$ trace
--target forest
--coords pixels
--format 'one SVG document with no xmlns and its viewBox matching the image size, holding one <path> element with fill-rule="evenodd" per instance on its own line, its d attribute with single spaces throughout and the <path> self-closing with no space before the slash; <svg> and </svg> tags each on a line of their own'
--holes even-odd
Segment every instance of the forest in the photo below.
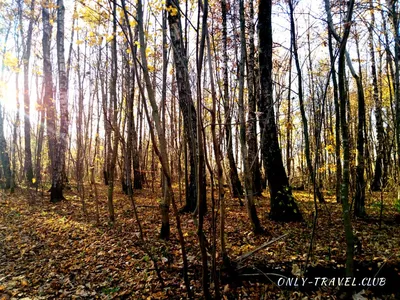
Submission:
<svg viewBox="0 0 400 300">
<path fill-rule="evenodd" d="M 400 3 L 396 0 L 82 0 L 0 0 L 0 299 L 359 299 L 400 299 Z"/>
</svg>

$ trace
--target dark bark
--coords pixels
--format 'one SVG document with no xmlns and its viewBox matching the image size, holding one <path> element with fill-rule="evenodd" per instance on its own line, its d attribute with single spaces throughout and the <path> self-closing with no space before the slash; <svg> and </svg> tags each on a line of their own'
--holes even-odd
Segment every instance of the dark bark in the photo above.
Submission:
<svg viewBox="0 0 400 300">
<path fill-rule="evenodd" d="M 351 22 L 354 4 L 354 0 L 350 0 L 346 17 L 344 21 L 345 23 L 343 36 L 339 37 L 334 30 L 330 9 L 329 0 L 325 0 L 325 7 L 328 17 L 328 22 L 331 31 L 340 43 L 338 65 L 338 81 L 340 105 L 341 131 L 342 133 L 343 157 L 343 173 L 341 189 L 341 199 L 343 215 L 343 220 L 345 229 L 346 247 L 346 276 L 352 277 L 354 273 L 354 241 L 353 232 L 349 208 L 349 193 L 350 171 L 350 155 L 349 132 L 349 127 L 347 121 L 347 114 L 348 96 L 346 88 L 345 68 L 346 54 L 346 45 L 350 32 Z"/>
<path fill-rule="evenodd" d="M 274 113 L 272 71 L 273 67 L 272 62 L 272 27 L 271 16 L 272 0 L 259 1 L 259 22 L 258 26 L 259 42 L 259 59 L 260 73 L 261 95 L 259 103 L 261 136 L 261 149 L 269 187 L 271 208 L 269 217 L 273 220 L 280 221 L 302 221 L 302 216 L 293 197 L 286 173 L 283 165 L 281 153 L 279 146 Z"/>
<path fill-rule="evenodd" d="M 117 60 L 117 45 L 116 38 L 113 38 L 111 46 L 111 67 L 110 90 L 110 107 L 112 107 L 112 120 L 107 121 L 112 122 L 113 136 L 113 146 L 110 154 L 111 158 L 109 166 L 108 181 L 108 207 L 109 219 L 111 223 L 115 223 L 115 216 L 113 200 L 115 170 L 117 161 L 119 140 L 118 123 L 117 96 L 117 77 L 118 73 Z M 116 0 L 113 0 L 113 19 L 112 25 L 114 37 L 116 36 L 117 16 L 117 8 Z M 111 141 L 108 142 L 111 144 Z"/>
<path fill-rule="evenodd" d="M 249 50 L 247 63 L 248 95 L 248 102 L 247 139 L 249 163 L 249 171 L 252 175 L 252 185 L 253 195 L 259 196 L 262 192 L 260 165 L 258 154 L 258 147 L 256 127 L 257 120 L 256 115 L 257 91 L 256 87 L 255 64 L 255 51 L 254 36 L 255 32 L 254 17 L 254 12 L 253 1 L 249 1 L 249 22 L 248 26 L 249 30 L 248 32 L 249 38 Z"/>
<path fill-rule="evenodd" d="M 43 94 L 39 95 L 41 96 L 38 95 L 38 109 L 39 117 L 37 145 L 36 152 L 36 158 L 35 175 L 36 181 L 35 185 L 37 190 L 42 182 L 42 158 L 43 140 L 44 136 L 45 120 L 45 110 L 43 100 Z M 38 77 L 37 75 L 36 80 L 38 83 Z M 37 83 L 37 87 L 38 89 L 38 85 Z"/>
<path fill-rule="evenodd" d="M 365 103 L 364 90 L 362 82 L 362 76 L 360 59 L 359 46 L 358 40 L 356 40 L 357 51 L 359 63 L 359 74 L 357 75 L 354 70 L 348 53 L 346 53 L 347 58 L 347 62 L 351 73 L 356 82 L 357 87 L 358 105 L 358 113 L 357 136 L 357 142 L 356 140 L 357 148 L 357 155 L 356 178 L 356 185 L 354 214 L 358 217 L 366 217 L 365 206 L 365 177 L 364 179 L 365 162 L 364 157 L 365 153 L 364 148 L 365 140 L 364 136 L 365 124 Z"/>
<path fill-rule="evenodd" d="M 331 75 L 333 84 L 333 88 L 334 108 L 336 117 L 335 118 L 335 148 L 336 170 L 336 184 L 335 182 L 336 190 L 336 199 L 337 203 L 341 203 L 340 191 L 340 187 L 342 175 L 342 167 L 340 155 L 340 148 L 341 143 L 340 134 L 340 109 L 338 95 L 338 87 L 336 70 L 335 65 L 335 57 L 333 51 L 332 39 L 332 35 L 330 27 L 328 29 L 328 37 L 329 51 L 331 71 Z"/>
<path fill-rule="evenodd" d="M 369 37 L 369 49 L 371 58 L 371 69 L 373 89 L 373 97 L 375 105 L 376 130 L 377 134 L 377 156 L 375 162 L 375 171 L 373 181 L 371 185 L 371 191 L 378 191 L 385 186 L 385 179 L 383 176 L 383 170 L 384 148 L 384 138 L 385 134 L 384 130 L 382 112 L 382 100 L 379 94 L 377 75 L 376 66 L 374 45 L 373 42 L 373 32 L 375 25 L 375 17 L 373 7 L 373 2 L 369 0 L 371 19 L 370 23 L 368 27 Z"/>
<path fill-rule="evenodd" d="M 183 115 L 185 136 L 188 144 L 190 172 L 189 179 L 189 185 L 186 194 L 186 204 L 183 210 L 193 212 L 196 208 L 196 201 L 197 197 L 196 192 L 196 168 L 195 164 L 196 160 L 197 138 L 196 126 L 197 122 L 196 110 L 192 98 L 188 70 L 188 61 L 182 38 L 182 31 L 180 18 L 181 16 L 178 4 L 174 1 L 168 0 L 165 6 L 173 8 L 176 10 L 170 10 L 168 16 L 168 21 L 170 32 L 170 36 L 173 49 L 176 81 L 178 87 L 179 105 Z M 205 175 L 205 164 L 203 164 L 198 167 L 202 169 Z M 206 184 L 204 179 L 202 184 Z"/>
<path fill-rule="evenodd" d="M 388 0 L 389 10 L 389 14 L 390 20 L 392 27 L 392 32 L 394 39 L 394 74 L 395 72 L 394 81 L 394 88 L 395 112 L 395 128 L 397 147 L 397 162 L 398 168 L 400 165 L 400 44 L 399 13 L 396 7 L 396 0 Z M 400 194 L 400 184 L 398 181 L 398 199 Z"/>
<path fill-rule="evenodd" d="M 197 151 L 198 155 L 196 163 L 199 166 L 205 165 L 205 148 L 204 150 L 205 141 L 203 138 L 202 113 L 202 88 L 201 84 L 202 80 L 202 72 L 205 44 L 205 40 L 207 33 L 208 1 L 204 0 L 201 30 L 201 38 L 200 35 L 200 17 L 201 13 L 199 4 L 198 9 L 198 17 L 196 57 L 197 61 L 197 99 L 198 115 L 196 127 L 197 129 L 197 141 L 198 149 Z M 198 216 L 198 223 L 197 232 L 201 254 L 202 268 L 202 283 L 203 295 L 206 300 L 211 299 L 209 288 L 208 273 L 208 261 L 206 245 L 207 240 L 204 231 L 204 219 L 206 211 L 206 207 L 204 203 L 206 192 L 206 187 L 202 183 L 206 171 L 201 167 L 197 167 L 196 177 Z"/>
<path fill-rule="evenodd" d="M 188 273 L 188 263 L 186 253 L 184 236 L 181 227 L 180 219 L 175 201 L 174 194 L 172 187 L 171 175 L 167 158 L 165 151 L 160 151 L 157 145 L 152 121 L 150 119 L 147 103 L 143 100 L 143 104 L 150 130 L 150 134 L 153 145 L 153 148 L 160 161 L 165 178 L 176 221 L 176 223 L 181 249 L 183 264 L 183 275 L 188 294 L 188 298 L 193 299 Z M 154 124 L 158 136 L 158 140 L 162 149 L 166 149 L 166 140 L 161 125 L 160 117 L 158 111 L 158 107 L 155 99 L 155 95 L 148 72 L 147 61 L 144 47 L 140 47 L 141 54 L 142 68 L 146 85 L 147 93 L 152 109 L 152 113 Z M 140 42 L 143 46 L 144 42 L 143 15 L 141 0 L 138 0 L 138 18 Z M 144 91 L 139 80 L 138 73 L 135 71 L 137 81 L 141 95 L 144 99 Z M 137 65 L 135 60 L 135 66 Z M 168 214 L 166 214 L 167 218 Z"/>
<path fill-rule="evenodd" d="M 167 240 L 169 239 L 170 232 L 169 217 L 169 201 L 171 200 L 175 210 L 174 194 L 171 185 L 171 175 L 166 151 L 159 151 L 156 141 L 153 126 L 155 126 L 159 144 L 161 149 L 167 149 L 167 145 L 164 130 L 162 126 L 161 119 L 158 106 L 156 102 L 154 89 L 150 78 L 145 50 L 145 47 L 140 47 L 141 67 L 142 67 L 144 79 L 146 86 L 148 98 L 152 108 L 152 112 L 153 122 L 150 118 L 144 94 L 143 88 L 139 79 L 137 69 L 135 69 L 135 74 L 143 101 L 142 102 L 150 129 L 151 140 L 153 147 L 153 151 L 158 157 L 162 167 L 162 171 L 166 182 L 168 197 L 163 197 L 160 206 L 162 221 L 162 225 L 160 234 L 160 238 Z M 139 40 L 141 45 L 145 45 L 144 34 L 142 4 L 140 0 L 138 2 L 138 16 Z M 182 251 L 182 255 L 185 256 L 184 249 Z M 177 224 L 179 221 L 179 216 L 177 216 Z M 179 225 L 178 225 L 178 231 L 180 231 Z"/>
<path fill-rule="evenodd" d="M 246 205 L 249 218 L 254 233 L 261 233 L 262 230 L 259 219 L 257 215 L 256 208 L 253 197 L 253 185 L 250 164 L 250 155 L 249 157 L 246 141 L 247 140 L 246 133 L 246 124 L 244 108 L 244 92 L 245 70 L 246 49 L 245 30 L 244 5 L 243 0 L 239 0 L 240 29 L 240 47 L 239 76 L 239 99 L 238 103 L 239 109 L 240 133 L 240 138 L 241 154 L 243 162 L 243 173 L 245 189 Z"/>
<path fill-rule="evenodd" d="M 50 50 L 50 44 L 51 38 L 52 26 L 50 22 L 50 17 L 49 12 L 45 5 L 42 8 L 43 32 L 42 44 L 43 48 L 43 62 L 44 84 L 45 85 L 44 92 L 44 98 L 43 102 L 46 108 L 46 125 L 48 141 L 48 147 L 51 170 L 52 184 L 53 186 L 53 174 L 57 173 L 56 158 L 57 137 L 56 132 L 56 111 L 53 99 L 53 85 L 52 70 Z M 53 192 L 55 197 L 62 199 L 60 193 L 52 187 L 50 192 Z"/>
<path fill-rule="evenodd" d="M 11 186 L 11 169 L 10 160 L 8 152 L 6 140 L 4 136 L 4 113 L 1 103 L 0 105 L 0 156 L 2 168 L 1 177 L 5 177 L 4 178 L 0 178 L 1 179 L 1 183 L 0 187 L 2 188 L 9 189 Z"/>
</svg>

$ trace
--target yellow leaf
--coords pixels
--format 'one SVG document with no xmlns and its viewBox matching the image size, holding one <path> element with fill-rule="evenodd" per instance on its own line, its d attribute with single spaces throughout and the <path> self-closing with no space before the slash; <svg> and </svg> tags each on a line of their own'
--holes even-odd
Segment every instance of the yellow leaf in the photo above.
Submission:
<svg viewBox="0 0 400 300">
<path fill-rule="evenodd" d="M 36 178 L 32 178 L 32 182 L 33 184 L 36 183 Z"/>
<path fill-rule="evenodd" d="M 148 57 L 154 52 L 148 47 L 147 46 L 145 53 L 146 53 L 146 57 Z"/>
<path fill-rule="evenodd" d="M 138 47 L 136 48 L 140 49 L 140 43 L 137 41 L 134 42 L 134 44 Z"/>
<path fill-rule="evenodd" d="M 112 34 L 110 36 L 109 34 L 106 38 L 106 41 L 107 43 L 112 41 L 114 37 Z"/>
<path fill-rule="evenodd" d="M 12 69 L 16 69 L 18 66 L 18 61 L 17 57 L 16 57 L 10 52 L 6 52 L 4 56 L 4 65 Z"/>
<path fill-rule="evenodd" d="M 172 6 L 167 7 L 165 9 L 169 12 L 171 16 L 176 16 L 178 13 L 178 9 Z"/>
<path fill-rule="evenodd" d="M 131 27 L 133 27 L 137 25 L 137 24 L 136 20 L 131 20 L 129 23 Z"/>
</svg>

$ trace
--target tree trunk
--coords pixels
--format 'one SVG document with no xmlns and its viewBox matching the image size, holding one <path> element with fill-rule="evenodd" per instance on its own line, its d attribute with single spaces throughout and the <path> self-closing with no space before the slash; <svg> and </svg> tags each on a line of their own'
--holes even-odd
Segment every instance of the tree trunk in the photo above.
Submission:
<svg viewBox="0 0 400 300">
<path fill-rule="evenodd" d="M 331 75 L 333 84 L 333 88 L 334 108 L 336 117 L 335 120 L 335 148 L 336 170 L 336 202 L 339 203 L 341 202 L 340 191 L 340 185 L 342 178 L 342 167 L 340 155 L 341 142 L 340 137 L 340 109 L 338 95 L 338 87 L 336 74 L 335 61 L 335 57 L 333 51 L 332 39 L 332 35 L 330 27 L 328 29 L 328 38 L 330 61 L 331 71 Z"/>
<path fill-rule="evenodd" d="M 24 100 L 24 128 L 25 150 L 25 155 L 24 168 L 26 179 L 28 186 L 32 186 L 33 172 L 32 160 L 31 141 L 31 134 L 30 111 L 29 81 L 29 65 L 31 49 L 34 17 L 33 14 L 35 6 L 35 0 L 32 0 L 30 6 L 30 13 L 28 29 L 26 37 L 24 37 L 23 32 L 22 13 L 23 9 L 22 7 L 23 1 L 20 0 L 19 5 L 20 29 L 21 33 L 21 37 L 26 39 L 26 44 L 24 44 L 23 58 Z"/>
<path fill-rule="evenodd" d="M 175 201 L 174 195 L 166 151 L 160 151 L 156 143 L 155 133 L 153 127 L 153 123 L 155 127 L 161 149 L 166 149 L 166 139 L 161 124 L 160 116 L 158 111 L 158 107 L 156 102 L 154 90 L 150 80 L 148 69 L 145 47 L 140 47 L 141 60 L 142 64 L 141 65 L 143 72 L 147 91 L 148 99 L 151 105 L 152 109 L 153 122 L 152 122 L 150 119 L 146 101 L 143 101 L 143 105 L 145 110 L 146 116 L 150 129 L 150 133 L 153 145 L 153 148 L 159 159 L 162 167 L 163 173 L 166 179 L 167 186 L 175 217 L 181 249 L 183 264 L 183 272 L 185 284 L 187 289 L 188 297 L 192 298 L 191 288 L 188 276 L 188 263 L 186 254 L 185 243 L 180 221 Z M 140 44 L 145 45 L 144 37 L 142 4 L 141 0 L 138 0 L 138 14 L 139 36 Z M 169 237 L 169 216 L 168 218 L 169 203 L 163 203 L 163 210 L 161 234 L 167 233 Z M 135 73 L 139 88 L 143 98 L 144 98 L 144 91 L 139 80 L 136 61 L 134 59 L 135 69 Z M 163 222 L 167 220 L 167 224 Z"/>
<path fill-rule="evenodd" d="M 77 70 L 78 92 L 78 107 L 76 128 L 77 132 L 77 146 L 76 169 L 77 190 L 82 204 L 82 211 L 85 217 L 87 216 L 87 212 L 85 200 L 84 187 L 83 180 L 84 174 L 84 151 L 83 130 L 84 132 L 83 123 L 83 114 L 84 106 L 83 108 L 84 94 L 83 86 L 84 82 L 84 78 L 86 74 L 86 69 L 84 65 L 83 72 L 83 79 L 81 75 L 80 60 L 80 45 L 77 45 L 77 62 L 78 66 Z M 84 57 L 86 58 L 86 54 Z"/>
<path fill-rule="evenodd" d="M 394 95 L 396 111 L 395 114 L 395 127 L 397 147 L 397 165 L 399 170 L 400 162 L 400 43 L 399 20 L 399 13 L 396 8 L 397 1 L 391 0 L 387 2 L 390 5 L 389 10 L 390 19 L 392 27 L 392 33 L 394 37 L 394 74 L 395 72 L 394 81 Z M 400 199 L 400 182 L 397 182 L 398 186 L 398 194 L 397 198 Z"/>
<path fill-rule="evenodd" d="M 195 158 L 198 147 L 197 142 L 197 136 L 196 127 L 197 121 L 196 110 L 193 103 L 189 79 L 188 66 L 188 61 L 184 47 L 182 37 L 182 31 L 180 19 L 180 9 L 178 4 L 174 1 L 168 0 L 166 6 L 171 8 L 168 15 L 168 20 L 170 31 L 170 36 L 173 49 L 176 81 L 178 86 L 179 104 L 183 115 L 185 135 L 188 144 L 189 160 L 190 167 L 189 184 L 186 194 L 186 204 L 183 210 L 193 212 L 196 208 L 196 201 L 197 197 L 196 192 L 196 173 Z M 205 173 L 205 163 L 197 167 L 202 168 L 204 175 Z M 203 203 L 206 203 L 205 198 Z"/>
<path fill-rule="evenodd" d="M 223 54 L 223 80 L 224 94 L 223 101 L 225 117 L 225 127 L 226 147 L 227 157 L 229 165 L 229 174 L 230 182 L 232 186 L 232 197 L 239 197 L 243 194 L 243 190 L 241 182 L 239 178 L 236 164 L 233 152 L 232 133 L 232 126 L 231 128 L 232 118 L 231 107 L 229 99 L 229 89 L 228 66 L 227 37 L 227 7 L 226 0 L 221 0 L 222 22 L 222 32 Z"/>
<path fill-rule="evenodd" d="M 255 62 L 255 53 L 254 36 L 255 32 L 254 17 L 254 13 L 253 0 L 249 1 L 249 22 L 248 26 L 249 30 L 248 34 L 249 36 L 249 49 L 247 69 L 248 89 L 248 102 L 247 139 L 249 163 L 249 171 L 252 177 L 252 185 L 253 195 L 261 195 L 262 191 L 260 167 L 258 153 L 257 130 L 256 106 L 258 94 L 256 92 Z"/>
<path fill-rule="evenodd" d="M 42 7 L 43 35 L 42 41 L 43 53 L 43 68 L 45 89 L 44 94 L 44 98 L 43 102 L 46 109 L 46 125 L 48 141 L 48 150 L 51 169 L 51 174 L 52 184 L 53 186 L 54 180 L 53 182 L 54 175 L 57 171 L 56 156 L 57 145 L 56 124 L 56 111 L 54 102 L 53 87 L 52 67 L 51 62 L 51 57 L 50 53 L 52 26 L 50 22 L 50 15 L 45 3 Z"/>
<path fill-rule="evenodd" d="M 114 184 L 115 173 L 117 157 L 118 156 L 119 134 L 117 126 L 118 117 L 117 102 L 117 77 L 118 73 L 117 60 L 117 42 L 115 38 L 113 38 L 111 46 L 111 63 L 110 98 L 110 106 L 112 109 L 113 119 L 107 121 L 112 122 L 113 136 L 113 146 L 110 153 L 111 157 L 109 168 L 108 179 L 108 205 L 109 219 L 111 223 L 115 223 L 115 216 L 113 200 Z M 113 0 L 113 21 L 112 25 L 113 30 L 113 34 L 116 38 L 117 14 L 117 8 L 116 0 Z M 111 145 L 111 140 L 109 142 Z M 111 114 L 108 115 L 111 117 Z"/>
<path fill-rule="evenodd" d="M 205 176 L 205 170 L 199 166 L 205 165 L 206 160 L 204 147 L 205 143 L 205 132 L 203 132 L 202 119 L 202 88 L 201 84 L 202 78 L 201 76 L 202 72 L 205 44 L 205 40 L 207 33 L 208 1 L 204 1 L 201 31 L 201 38 L 200 35 L 200 17 L 201 13 L 199 4 L 198 9 L 198 19 L 196 51 L 197 75 L 197 105 L 198 109 L 197 128 L 197 135 L 198 155 L 196 163 L 196 184 L 197 190 L 198 224 L 197 232 L 201 254 L 202 268 L 202 282 L 203 294 L 205 299 L 212 299 L 209 291 L 208 272 L 208 261 L 206 245 L 207 240 L 204 231 L 204 219 L 206 211 L 206 207 L 204 203 L 206 192 L 206 188 L 203 184 L 203 180 Z M 213 198 L 213 186 L 212 188 L 212 200 Z M 212 181 L 213 184 L 213 175 L 211 175 Z M 211 167 L 209 167 L 211 173 Z"/>
<path fill-rule="evenodd" d="M 382 189 L 385 185 L 383 174 L 384 145 L 384 132 L 382 112 L 382 100 L 379 95 L 377 75 L 376 66 L 374 45 L 373 42 L 373 32 L 375 25 L 375 17 L 373 7 L 373 2 L 369 0 L 371 19 L 370 23 L 368 27 L 369 35 L 369 48 L 371 60 L 371 69 L 373 89 L 373 97 L 375 105 L 376 130 L 377 134 L 377 157 L 375 161 L 375 171 L 373 181 L 371 185 L 371 191 L 378 191 Z"/>
<path fill-rule="evenodd" d="M 44 84 L 43 82 L 42 88 L 42 92 L 40 96 L 38 94 L 38 105 L 39 109 L 38 110 L 39 117 L 38 132 L 37 144 L 36 159 L 35 174 L 36 182 L 35 184 L 36 188 L 36 192 L 38 189 L 40 184 L 43 184 L 42 179 L 42 158 L 43 140 L 44 136 L 45 120 L 45 110 L 43 100 L 43 90 Z M 38 83 L 38 75 L 36 79 Z M 39 88 L 37 83 L 37 89 Z"/>
<path fill-rule="evenodd" d="M 0 156 L 2 167 L 2 174 L 1 174 L 4 178 L 5 179 L 1 178 L 2 180 L 1 184 L 1 188 L 9 189 L 11 186 L 11 168 L 9 155 L 7 149 L 7 145 L 6 140 L 4 136 L 4 113 L 2 105 L 0 103 Z"/>
<path fill-rule="evenodd" d="M 358 103 L 358 113 L 357 136 L 357 155 L 356 178 L 356 182 L 355 205 L 354 212 L 355 216 L 360 217 L 365 217 L 365 197 L 364 158 L 364 141 L 365 119 L 365 107 L 364 90 L 362 82 L 362 77 L 359 49 L 358 41 L 356 40 L 357 51 L 360 69 L 359 71 L 359 75 L 356 74 L 351 61 L 349 54 L 346 52 L 347 63 L 349 67 L 351 73 L 356 82 L 357 87 Z"/>
<path fill-rule="evenodd" d="M 249 160 L 250 158 L 248 152 L 246 141 L 246 124 L 244 108 L 244 92 L 245 70 L 246 49 L 245 30 L 244 4 L 243 0 L 239 0 L 240 29 L 240 36 L 241 54 L 239 64 L 239 99 L 238 103 L 239 109 L 240 131 L 240 138 L 241 154 L 243 162 L 243 171 L 245 190 L 246 203 L 248 214 L 252 227 L 253 233 L 261 233 L 262 229 L 257 215 L 256 208 L 253 198 L 253 180 Z"/>
<path fill-rule="evenodd" d="M 342 136 L 343 154 L 343 175 L 341 189 L 341 198 L 347 250 L 346 248 L 346 277 L 352 277 L 354 273 L 354 240 L 349 208 L 349 199 L 350 165 L 349 161 L 350 157 L 349 136 L 349 129 L 347 121 L 347 113 L 348 95 L 346 89 L 345 67 L 346 57 L 346 45 L 350 32 L 351 22 L 354 4 L 354 0 L 349 1 L 347 15 L 345 19 L 345 23 L 343 36 L 339 37 L 334 30 L 330 8 L 329 0 L 325 0 L 325 7 L 328 19 L 328 24 L 333 35 L 340 41 L 339 56 L 338 81 L 340 105 L 340 112 Z"/>
<path fill-rule="evenodd" d="M 291 27 L 291 40 L 293 47 L 293 53 L 297 72 L 298 84 L 298 94 L 300 107 L 301 117 L 303 125 L 303 129 L 305 148 L 305 153 L 307 165 L 310 177 L 314 187 L 315 192 L 320 203 L 325 202 L 324 198 L 317 182 L 316 181 L 316 174 L 315 174 L 311 159 L 310 148 L 308 121 L 306 116 L 303 95 L 303 80 L 301 68 L 298 53 L 296 38 L 295 26 L 294 17 L 294 9 L 292 0 L 288 1 L 290 13 Z M 316 150 L 318 154 L 318 149 L 316 149 Z M 311 53 L 308 54 L 311 55 Z"/>
<path fill-rule="evenodd" d="M 57 0 L 57 49 L 58 76 L 60 112 L 60 135 L 58 141 L 55 159 L 55 165 L 56 171 L 52 175 L 52 182 L 50 198 L 51 202 L 57 202 L 64 199 L 63 192 L 65 173 L 65 156 L 68 140 L 68 94 L 67 85 L 68 87 L 66 72 L 66 67 L 64 53 L 64 19 L 65 9 L 63 0 Z"/>
<path fill-rule="evenodd" d="M 270 218 L 277 221 L 298 221 L 302 220 L 301 214 L 293 197 L 286 173 L 283 165 L 281 153 L 279 146 L 276 126 L 275 121 L 273 101 L 272 62 L 272 25 L 271 18 L 272 0 L 259 1 L 259 23 L 258 27 L 259 33 L 259 55 L 261 94 L 259 103 L 261 136 L 261 149 L 269 185 L 271 209 L 270 212 Z"/>
</svg>

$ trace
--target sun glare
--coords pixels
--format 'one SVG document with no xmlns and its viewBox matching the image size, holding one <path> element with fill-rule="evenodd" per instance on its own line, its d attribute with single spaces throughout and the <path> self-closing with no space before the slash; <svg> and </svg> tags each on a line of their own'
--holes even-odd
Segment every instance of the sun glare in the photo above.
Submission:
<svg viewBox="0 0 400 300">
<path fill-rule="evenodd" d="M 15 111 L 16 109 L 16 98 L 15 87 L 9 84 L 4 82 L 0 82 L 0 103 L 4 109 L 8 112 Z"/>
</svg>

